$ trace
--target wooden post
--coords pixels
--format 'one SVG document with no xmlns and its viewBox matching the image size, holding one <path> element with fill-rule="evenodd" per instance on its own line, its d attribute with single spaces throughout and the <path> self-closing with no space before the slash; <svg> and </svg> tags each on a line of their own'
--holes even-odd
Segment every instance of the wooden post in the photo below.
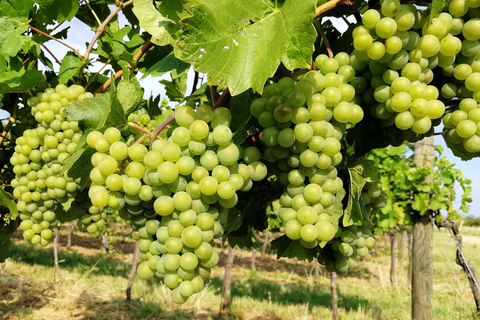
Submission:
<svg viewBox="0 0 480 320">
<path fill-rule="evenodd" d="M 59 244 L 60 234 L 59 229 L 58 227 L 54 229 L 55 235 L 56 235 L 53 243 L 54 263 L 54 282 L 61 279 L 61 275 L 59 265 L 58 252 L 59 248 Z"/>
<path fill-rule="evenodd" d="M 67 224 L 67 250 L 70 250 L 71 248 L 71 240 L 74 229 L 76 225 L 77 220 L 73 220 Z"/>
<path fill-rule="evenodd" d="M 222 284 L 221 305 L 219 315 L 221 319 L 225 318 L 229 310 L 230 302 L 232 277 L 231 273 L 233 265 L 234 255 L 234 249 L 228 244 L 228 251 L 225 264 L 225 271 L 223 285 Z"/>
<path fill-rule="evenodd" d="M 391 249 L 391 260 L 390 277 L 390 281 L 392 286 L 394 286 L 396 281 L 395 277 L 396 271 L 396 229 L 394 229 L 390 231 Z"/>
<path fill-rule="evenodd" d="M 317 259 L 315 259 L 314 262 L 313 272 L 314 282 L 317 283 L 319 282 L 319 263 Z"/>
<path fill-rule="evenodd" d="M 255 248 L 252 249 L 251 262 L 251 270 L 256 270 L 256 257 L 257 249 Z"/>
<path fill-rule="evenodd" d="M 262 257 L 265 256 L 267 247 L 269 243 L 269 232 L 266 230 L 265 232 L 264 239 L 261 252 Z"/>
<path fill-rule="evenodd" d="M 432 320 L 432 314 L 433 276 L 433 229 L 431 212 L 428 211 L 421 216 L 417 213 L 412 216 L 413 224 L 412 261 L 412 291 L 411 295 L 412 301 L 412 318 L 416 320 Z M 434 154 L 434 136 L 423 139 L 415 144 L 415 164 L 418 166 L 424 166 L 433 168 Z M 433 173 L 424 180 L 428 183 L 433 181 Z"/>
<path fill-rule="evenodd" d="M 134 249 L 133 253 L 131 270 L 129 275 L 127 287 L 126 292 L 126 301 L 131 301 L 131 290 L 133 286 L 134 278 L 135 278 L 138 261 L 139 253 L 138 243 L 136 241 L 134 244 Z"/>
<path fill-rule="evenodd" d="M 402 261 L 404 257 L 406 249 L 407 249 L 407 233 L 405 230 L 401 232 L 401 233 L 398 245 L 398 261 Z"/>
<path fill-rule="evenodd" d="M 338 298 L 337 294 L 336 281 L 337 277 L 335 272 L 331 272 L 330 274 L 331 286 L 331 290 L 332 310 L 332 319 L 335 320 L 339 320 L 338 305 Z"/>
</svg>

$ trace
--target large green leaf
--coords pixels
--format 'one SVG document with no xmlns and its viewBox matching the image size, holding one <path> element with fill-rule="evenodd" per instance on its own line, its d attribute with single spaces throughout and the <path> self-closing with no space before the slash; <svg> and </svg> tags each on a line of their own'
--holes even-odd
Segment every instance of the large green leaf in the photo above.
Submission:
<svg viewBox="0 0 480 320">
<path fill-rule="evenodd" d="M 177 34 L 178 38 L 175 44 L 175 55 L 184 61 L 192 64 L 196 70 L 207 74 L 209 83 L 213 85 L 228 86 L 232 95 L 236 95 L 251 88 L 255 91 L 262 92 L 266 80 L 273 75 L 281 62 L 290 70 L 309 67 L 313 52 L 316 33 L 312 23 L 315 12 L 315 0 L 260 1 L 256 0 L 200 0 L 192 4 L 191 11 L 193 15 L 180 21 L 180 30 Z"/>
<path fill-rule="evenodd" d="M 372 160 L 363 160 L 356 163 L 349 168 L 348 169 L 350 177 L 349 200 L 344 212 L 343 223 L 344 226 L 348 226 L 357 222 L 361 222 L 364 218 L 368 218 L 368 214 L 363 203 L 362 190 L 367 181 L 374 181 L 378 179 L 378 173 Z"/>
<path fill-rule="evenodd" d="M 94 98 L 86 99 L 82 101 L 75 101 L 65 108 L 65 113 L 70 120 L 79 121 L 83 128 L 84 133 L 93 130 L 100 130 L 105 127 L 120 127 L 125 125 L 126 121 L 123 108 L 116 98 L 115 93 L 107 92 L 108 93 L 99 94 Z"/>
<path fill-rule="evenodd" d="M 84 63 L 74 52 L 67 52 L 62 61 L 59 72 L 59 83 L 64 84 L 65 84 L 76 74 L 77 74 Z"/>
<path fill-rule="evenodd" d="M 22 48 L 25 38 L 21 37 L 22 33 L 28 29 L 28 24 L 22 19 L 18 19 L 7 17 L 0 17 L 0 56 L 7 60 L 8 60 L 8 57 L 12 57 L 16 55 L 18 51 Z"/>
<path fill-rule="evenodd" d="M 283 257 L 290 258 L 296 258 L 300 260 L 305 260 L 312 261 L 317 258 L 319 252 L 317 247 L 310 249 L 306 248 L 301 244 L 299 240 L 293 240 L 289 239 L 286 235 L 284 235 L 276 239 L 271 242 L 271 249 L 277 252 L 277 258 Z"/>
<path fill-rule="evenodd" d="M 455 144 L 451 142 L 447 137 L 446 139 L 446 134 L 443 134 L 444 139 L 446 144 L 455 156 L 459 157 L 461 160 L 466 161 L 478 157 L 480 157 L 480 153 L 472 153 L 467 151 L 463 146 L 463 144 Z"/>
<path fill-rule="evenodd" d="M 175 28 L 175 24 L 173 20 L 161 15 L 151 0 L 134 0 L 133 5 L 133 12 L 137 17 L 140 23 L 140 27 L 142 28 L 152 35 L 152 42 L 158 45 L 163 46 L 170 44 L 173 44 L 174 40 L 168 29 L 172 27 Z"/>
<path fill-rule="evenodd" d="M 58 22 L 69 21 L 74 17 L 77 12 L 79 8 L 79 0 L 36 0 L 35 2 L 40 6 L 39 13 L 42 17 L 42 22 L 49 23 L 56 21 Z"/>
<path fill-rule="evenodd" d="M 16 204 L 11 200 L 13 200 L 13 196 L 5 191 L 3 188 L 0 188 L 0 206 L 2 206 L 8 208 L 13 219 L 14 219 L 18 216 L 18 212 Z"/>
<path fill-rule="evenodd" d="M 174 53 L 170 53 L 162 59 L 158 60 L 155 64 L 146 70 L 141 78 L 144 78 L 150 75 L 153 77 L 163 76 L 162 75 L 173 70 L 176 70 L 176 73 L 179 74 L 189 69 L 190 65 L 182 61 L 175 57 Z"/>
<path fill-rule="evenodd" d="M 27 20 L 33 5 L 33 0 L 4 0 L 0 2 L 0 16 L 8 17 L 13 18 L 23 18 Z"/>
<path fill-rule="evenodd" d="M 122 106 L 124 111 L 126 112 L 131 109 L 136 107 L 142 99 L 143 95 L 143 91 L 136 77 L 131 77 L 128 81 L 123 79 L 118 83 L 117 88 L 117 98 Z"/>
</svg>

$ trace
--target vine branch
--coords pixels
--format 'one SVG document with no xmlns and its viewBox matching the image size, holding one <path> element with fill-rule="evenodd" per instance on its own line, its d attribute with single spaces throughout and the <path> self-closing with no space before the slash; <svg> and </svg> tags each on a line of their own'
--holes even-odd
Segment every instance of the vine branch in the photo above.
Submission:
<svg viewBox="0 0 480 320">
<path fill-rule="evenodd" d="M 84 60 L 87 61 L 91 52 L 93 48 L 93 47 L 97 41 L 103 34 L 107 25 L 118 13 L 120 11 L 124 8 L 133 3 L 133 0 L 126 1 L 128 2 L 118 4 L 118 5 L 110 14 L 100 25 L 97 30 L 93 38 L 90 42 L 84 55 Z"/>
<path fill-rule="evenodd" d="M 212 104 L 215 105 L 216 103 L 217 98 L 216 95 L 216 86 L 212 86 L 214 85 L 210 86 L 210 93 Z"/>
<path fill-rule="evenodd" d="M 192 96 L 195 91 L 196 91 L 199 78 L 199 72 L 197 71 L 194 72 L 194 77 L 191 93 Z"/>
<path fill-rule="evenodd" d="M 334 58 L 334 54 L 331 48 L 331 47 L 330 43 L 321 25 L 318 25 L 317 29 L 322 38 L 327 51 L 328 55 L 330 58 Z"/>
<path fill-rule="evenodd" d="M 160 132 L 166 128 L 168 124 L 175 120 L 175 113 L 174 113 L 171 115 L 163 122 L 153 131 L 152 132 L 150 138 L 150 150 L 152 147 L 153 143 Z"/>
<path fill-rule="evenodd" d="M 212 110 L 215 110 L 217 108 L 225 106 L 227 104 L 231 97 L 228 87 L 223 91 L 223 92 L 221 96 L 217 99 L 212 108 Z"/>
<path fill-rule="evenodd" d="M 34 31 L 47 37 L 58 42 L 63 45 L 67 47 L 76 53 L 78 57 L 82 59 L 83 57 L 79 51 L 69 45 L 58 39 L 34 27 L 29 25 L 29 28 Z"/>
<path fill-rule="evenodd" d="M 338 6 L 343 5 L 348 5 L 352 6 L 355 5 L 355 1 L 351 0 L 331 0 L 317 7 L 316 10 L 315 15 L 315 19 L 317 18 L 324 13 Z"/>
<path fill-rule="evenodd" d="M 153 45 L 153 43 L 149 39 L 137 52 L 133 57 L 132 60 L 138 62 L 138 61 Z M 111 84 L 111 78 L 107 79 L 95 92 L 95 94 L 104 92 Z M 115 81 L 123 75 L 123 69 L 116 72 L 114 77 Z"/>
<path fill-rule="evenodd" d="M 40 45 L 53 57 L 53 58 L 57 64 L 61 65 L 61 63 L 57 57 L 43 44 Z"/>
<path fill-rule="evenodd" d="M 132 122 L 128 122 L 128 124 L 129 126 L 138 130 L 146 134 L 150 134 L 151 132 L 140 126 Z"/>
<path fill-rule="evenodd" d="M 89 0 L 84 0 L 84 2 L 85 4 L 92 13 L 96 20 L 99 25 L 101 25 L 101 22 L 96 13 L 90 5 L 88 1 Z"/>
</svg>

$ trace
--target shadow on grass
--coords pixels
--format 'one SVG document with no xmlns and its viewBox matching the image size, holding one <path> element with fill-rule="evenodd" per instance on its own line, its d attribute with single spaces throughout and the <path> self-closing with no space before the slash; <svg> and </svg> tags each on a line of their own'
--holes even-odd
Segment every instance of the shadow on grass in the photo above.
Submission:
<svg viewBox="0 0 480 320">
<path fill-rule="evenodd" d="M 252 279 L 232 279 L 231 297 L 249 297 L 256 300 L 266 300 L 275 303 L 285 305 L 307 304 L 311 307 L 324 307 L 331 308 L 331 301 L 330 288 L 326 286 L 310 286 L 299 283 L 279 283 L 252 278 Z M 346 295 L 338 292 L 338 306 L 346 310 L 371 309 L 373 308 L 368 301 L 356 295 Z M 223 281 L 222 278 L 214 277 L 210 280 L 209 284 L 220 294 Z"/>
<path fill-rule="evenodd" d="M 86 272 L 90 270 L 92 274 L 116 276 L 127 278 L 130 271 L 131 265 L 123 262 L 102 257 L 103 256 L 86 257 L 79 253 L 71 252 L 59 251 L 60 269 L 73 270 L 81 272 Z M 32 265 L 42 265 L 50 267 L 54 267 L 53 253 L 53 249 L 34 248 L 28 245 L 15 244 L 10 247 L 9 254 L 11 260 L 19 262 L 23 262 Z"/>
</svg>

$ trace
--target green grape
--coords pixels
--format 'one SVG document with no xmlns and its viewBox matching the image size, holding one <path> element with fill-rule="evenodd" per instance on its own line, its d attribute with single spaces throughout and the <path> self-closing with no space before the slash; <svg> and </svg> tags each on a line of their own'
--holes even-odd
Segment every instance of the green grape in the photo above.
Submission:
<svg viewBox="0 0 480 320">
<path fill-rule="evenodd" d="M 370 29 L 374 29 L 376 25 L 380 20 L 381 17 L 379 12 L 378 11 L 373 9 L 366 10 L 362 17 L 362 22 L 364 26 Z"/>
</svg>

